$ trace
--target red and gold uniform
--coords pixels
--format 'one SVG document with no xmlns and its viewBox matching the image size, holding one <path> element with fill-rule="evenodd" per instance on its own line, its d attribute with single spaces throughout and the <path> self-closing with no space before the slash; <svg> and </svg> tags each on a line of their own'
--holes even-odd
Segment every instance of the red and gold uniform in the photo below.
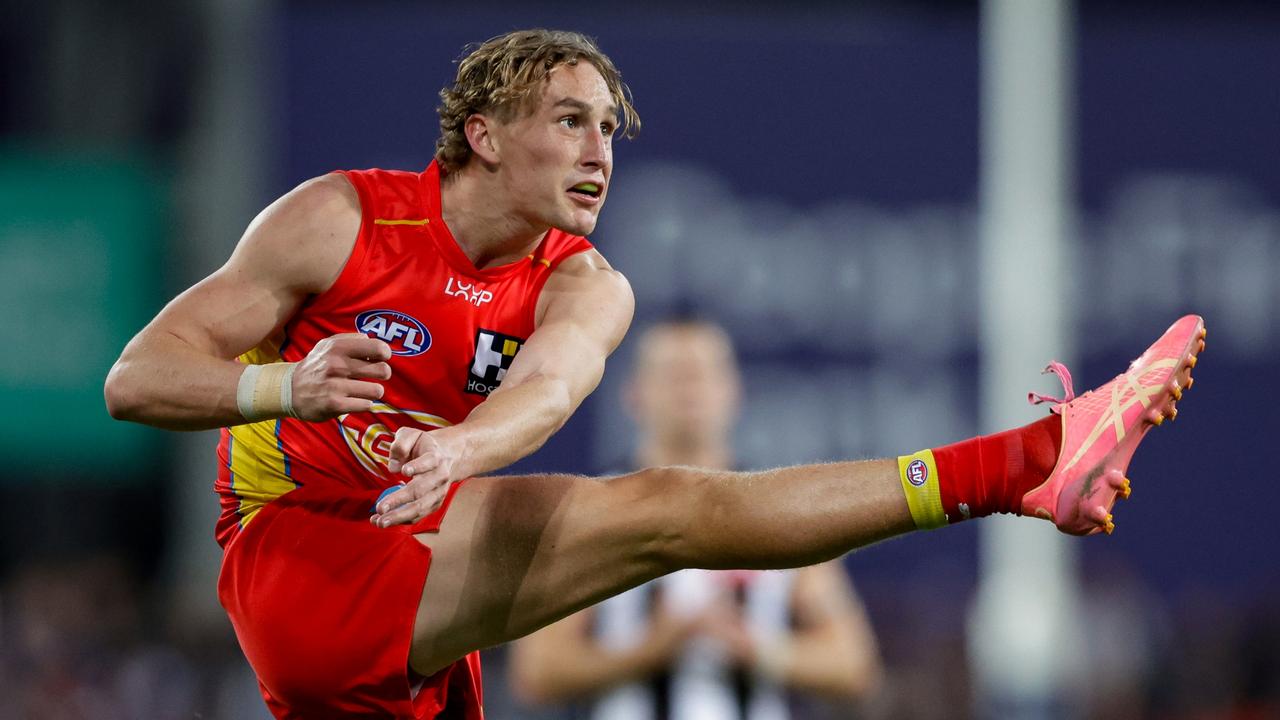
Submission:
<svg viewBox="0 0 1280 720">
<path fill-rule="evenodd" d="M 223 509 L 215 533 L 225 552 L 218 593 L 276 717 L 482 717 L 479 660 L 475 653 L 427 679 L 410 677 L 407 665 L 413 623 L 432 554 L 413 534 L 437 531 L 457 484 L 439 510 L 412 526 L 378 529 L 368 519 L 377 495 L 401 479 L 387 473 L 388 450 L 398 427 L 440 428 L 460 422 L 498 386 L 525 339 L 533 332 L 536 298 L 560 261 L 592 247 L 586 239 L 552 229 L 530 256 L 505 266 L 479 270 L 465 256 L 441 218 L 439 172 L 434 162 L 422 173 L 376 170 L 344 172 L 359 194 L 363 214 L 358 239 L 339 277 L 328 291 L 308 299 L 276 338 L 241 357 L 246 364 L 302 360 L 318 341 L 335 334 L 359 332 L 385 340 L 393 349 L 392 375 L 374 409 L 315 424 L 287 417 L 222 429 L 217 487 Z"/>
</svg>

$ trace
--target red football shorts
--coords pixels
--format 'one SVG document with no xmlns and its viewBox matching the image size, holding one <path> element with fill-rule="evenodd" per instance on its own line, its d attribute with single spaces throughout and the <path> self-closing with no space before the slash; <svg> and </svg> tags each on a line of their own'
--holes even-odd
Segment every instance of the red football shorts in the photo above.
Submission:
<svg viewBox="0 0 1280 720">
<path fill-rule="evenodd" d="M 378 492 L 299 488 L 265 505 L 226 547 L 219 582 L 219 598 L 229 616 L 244 654 L 256 673 L 268 707 L 277 718 L 462 718 L 478 720 L 482 717 L 479 655 L 475 652 L 425 680 L 408 669 L 412 629 L 431 561 L 431 551 L 412 536 L 416 533 L 436 532 L 461 482 L 453 484 L 439 509 L 416 524 L 380 529 L 368 522 Z"/>
</svg>

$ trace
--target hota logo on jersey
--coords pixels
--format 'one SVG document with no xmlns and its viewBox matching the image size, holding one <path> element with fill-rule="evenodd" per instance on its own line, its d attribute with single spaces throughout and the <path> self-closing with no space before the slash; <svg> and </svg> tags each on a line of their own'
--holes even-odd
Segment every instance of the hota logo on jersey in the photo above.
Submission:
<svg viewBox="0 0 1280 720">
<path fill-rule="evenodd" d="M 523 344 L 524 339 L 481 328 L 477 333 L 475 355 L 468 373 L 468 377 L 465 392 L 487 396 L 500 385 L 515 356 Z"/>
<path fill-rule="evenodd" d="M 355 323 L 359 332 L 381 339 L 389 344 L 394 355 L 403 356 L 412 356 L 421 354 L 431 347 L 431 335 L 422 323 L 409 315 L 395 311 L 382 309 L 366 311 L 357 316 Z"/>
</svg>

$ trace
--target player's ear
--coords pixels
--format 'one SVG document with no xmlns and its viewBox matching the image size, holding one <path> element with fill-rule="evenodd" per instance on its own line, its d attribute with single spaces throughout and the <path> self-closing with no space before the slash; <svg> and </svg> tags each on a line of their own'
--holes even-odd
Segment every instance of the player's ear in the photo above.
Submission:
<svg viewBox="0 0 1280 720">
<path fill-rule="evenodd" d="M 464 132 L 475 157 L 487 166 L 496 165 L 500 158 L 500 151 L 497 138 L 493 132 L 496 119 L 479 113 L 469 116 L 464 123 Z"/>
</svg>

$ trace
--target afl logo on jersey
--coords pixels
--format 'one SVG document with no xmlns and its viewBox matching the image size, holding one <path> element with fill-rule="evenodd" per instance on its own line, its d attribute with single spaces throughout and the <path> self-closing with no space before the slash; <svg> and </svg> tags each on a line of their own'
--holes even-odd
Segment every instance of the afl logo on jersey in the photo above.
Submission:
<svg viewBox="0 0 1280 720">
<path fill-rule="evenodd" d="M 419 355 L 429 349 L 431 344 L 431 335 L 422 323 L 407 314 L 385 309 L 366 311 L 357 316 L 355 323 L 359 332 L 381 339 L 389 344 L 394 355 L 403 356 Z"/>
</svg>

